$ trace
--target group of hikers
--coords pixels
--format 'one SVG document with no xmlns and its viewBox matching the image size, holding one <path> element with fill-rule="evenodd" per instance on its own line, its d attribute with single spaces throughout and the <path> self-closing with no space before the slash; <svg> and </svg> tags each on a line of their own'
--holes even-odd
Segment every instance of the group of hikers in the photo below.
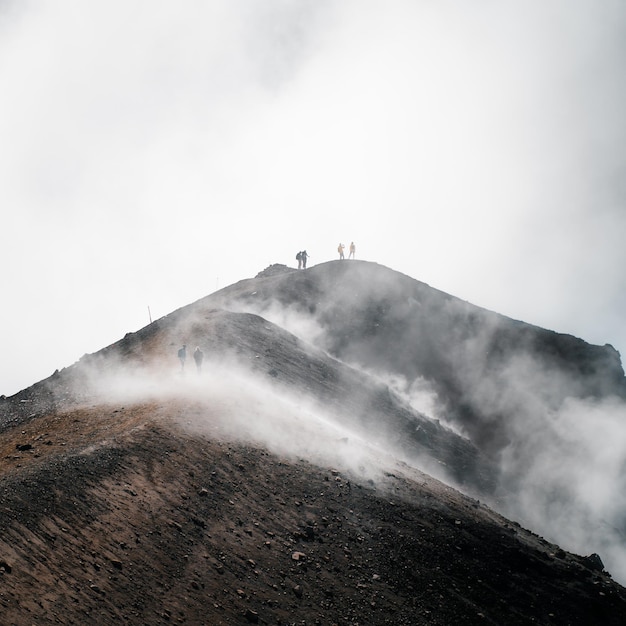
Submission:
<svg viewBox="0 0 626 626">
<path fill-rule="evenodd" d="M 344 260 L 344 253 L 345 247 L 343 243 L 339 243 L 338 248 L 339 258 L 340 260 Z M 355 250 L 356 250 L 354 242 L 351 242 L 350 246 L 349 247 L 349 260 L 350 258 L 354 259 L 355 257 Z"/>
<path fill-rule="evenodd" d="M 198 345 L 193 352 L 193 356 L 197 369 L 198 373 L 200 373 L 202 369 L 202 365 L 204 357 L 204 353 L 200 349 Z M 307 260 L 310 255 L 305 250 L 297 252 L 296 259 L 298 262 L 298 269 L 305 269 L 307 265 Z M 187 347 L 184 343 L 178 351 L 178 355 L 181 365 L 181 371 L 184 371 L 187 354 Z M 341 260 L 345 259 L 344 252 L 345 247 L 343 243 L 338 244 L 339 259 Z M 356 250 L 354 242 L 351 242 L 349 249 L 349 258 L 354 259 Z"/>
<path fill-rule="evenodd" d="M 198 373 L 202 372 L 201 371 L 204 354 L 197 345 L 193 353 L 194 362 L 195 361 Z M 181 371 L 184 371 L 187 354 L 186 348 L 186 344 L 183 344 L 181 348 L 178 351 L 178 357 L 181 363 Z"/>
<path fill-rule="evenodd" d="M 305 269 L 307 266 L 307 260 L 310 256 L 305 249 L 298 252 L 295 257 L 298 262 L 298 269 Z M 339 254 L 339 259 L 341 260 L 345 259 L 344 253 L 345 247 L 344 243 L 339 243 L 337 250 Z M 354 242 L 351 242 L 349 248 L 349 259 L 355 259 L 355 255 L 356 249 Z"/>
<path fill-rule="evenodd" d="M 296 259 L 298 262 L 298 269 L 302 269 L 306 268 L 307 262 L 307 260 L 309 256 L 306 250 L 302 251 L 299 251 L 296 255 Z"/>
</svg>

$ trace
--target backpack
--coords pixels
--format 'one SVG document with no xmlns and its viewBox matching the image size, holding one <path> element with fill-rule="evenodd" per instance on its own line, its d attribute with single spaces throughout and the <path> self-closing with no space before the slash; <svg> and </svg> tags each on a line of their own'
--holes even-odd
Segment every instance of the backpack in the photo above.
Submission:
<svg viewBox="0 0 626 626">
<path fill-rule="evenodd" d="M 301 252 L 298 252 L 296 256 L 296 260 L 301 260 L 302 256 Z"/>
</svg>

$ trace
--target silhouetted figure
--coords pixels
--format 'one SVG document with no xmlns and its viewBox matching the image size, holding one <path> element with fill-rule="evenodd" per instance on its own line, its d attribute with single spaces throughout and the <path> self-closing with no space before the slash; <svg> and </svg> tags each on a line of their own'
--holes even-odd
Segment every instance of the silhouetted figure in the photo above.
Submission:
<svg viewBox="0 0 626 626">
<path fill-rule="evenodd" d="M 296 260 L 298 261 L 298 269 L 301 269 L 302 265 L 302 253 L 303 252 L 299 251 L 296 256 Z"/>
<path fill-rule="evenodd" d="M 349 249 L 349 260 L 350 258 L 354 259 L 355 257 L 355 246 L 354 242 L 351 242 Z"/>
<path fill-rule="evenodd" d="M 344 255 L 344 251 L 345 247 L 343 243 L 340 243 L 338 247 L 339 259 L 342 260 L 345 258 Z"/>
<path fill-rule="evenodd" d="M 305 250 L 301 252 L 302 264 L 302 268 L 305 269 L 307 265 L 307 260 L 309 255 L 307 254 L 306 250 Z"/>
<path fill-rule="evenodd" d="M 184 370 L 186 358 L 186 346 L 184 343 L 183 345 L 178 351 L 178 357 L 181 363 L 181 370 Z"/>
<path fill-rule="evenodd" d="M 194 352 L 193 355 L 194 360 L 196 364 L 198 373 L 202 372 L 201 371 L 204 354 L 203 353 L 200 349 L 199 347 L 196 347 Z"/>
</svg>

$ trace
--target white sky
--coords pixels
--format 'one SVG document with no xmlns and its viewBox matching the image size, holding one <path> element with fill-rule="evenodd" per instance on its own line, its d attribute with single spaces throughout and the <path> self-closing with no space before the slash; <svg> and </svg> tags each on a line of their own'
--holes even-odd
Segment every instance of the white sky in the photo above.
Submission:
<svg viewBox="0 0 626 626">
<path fill-rule="evenodd" d="M 307 248 L 313 264 L 336 258 L 337 243 L 356 241 L 358 258 L 376 261 L 478 305 L 598 344 L 611 343 L 626 356 L 626 29 L 626 3 L 621 0 L 300 0 L 105 0 L 0 0 L 0 239 L 2 304 L 0 315 L 0 392 L 9 395 L 148 324 L 148 306 L 154 319 L 277 262 L 295 266 L 295 251 Z"/>
</svg>

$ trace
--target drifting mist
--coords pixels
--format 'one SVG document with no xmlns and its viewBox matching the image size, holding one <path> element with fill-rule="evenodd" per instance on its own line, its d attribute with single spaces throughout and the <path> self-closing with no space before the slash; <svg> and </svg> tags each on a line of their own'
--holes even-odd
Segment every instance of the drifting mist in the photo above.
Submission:
<svg viewBox="0 0 626 626">
<path fill-rule="evenodd" d="M 148 305 L 155 318 L 274 263 L 294 264 L 295 251 L 307 248 L 313 265 L 333 259 L 338 241 L 357 241 L 357 258 L 376 260 L 462 297 L 514 317 L 624 349 L 624 175 L 626 74 L 623 70 L 626 12 L 622 3 L 585 0 L 523 1 L 472 4 L 456 1 L 332 2 L 236 1 L 152 6 L 144 2 L 51 3 L 3 1 L 0 11 L 0 129 L 1 201 L 6 213 L 2 233 L 3 286 L 11 301 L 2 311 L 0 343 L 8 357 L 0 366 L 0 393 L 11 394 L 148 322 Z"/>
</svg>

